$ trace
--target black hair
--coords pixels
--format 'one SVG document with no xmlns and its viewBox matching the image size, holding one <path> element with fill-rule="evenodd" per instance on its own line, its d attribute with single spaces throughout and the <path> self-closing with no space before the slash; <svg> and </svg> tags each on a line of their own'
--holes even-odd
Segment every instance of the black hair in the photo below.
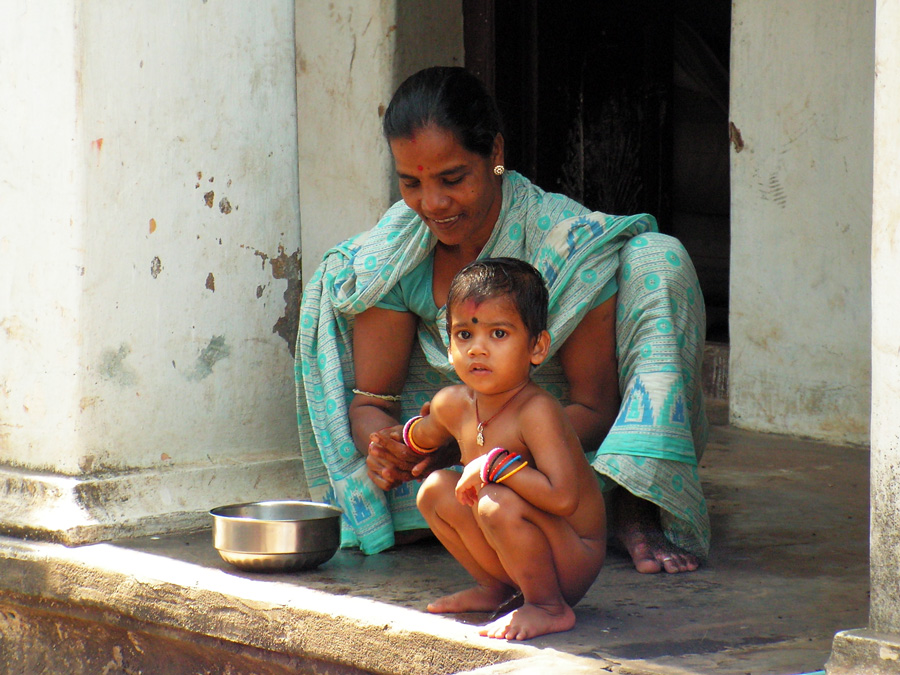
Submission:
<svg viewBox="0 0 900 675">
<path fill-rule="evenodd" d="M 536 339 L 547 326 L 548 310 L 548 292 L 540 272 L 527 262 L 512 258 L 500 257 L 477 260 L 460 270 L 452 280 L 448 295 L 447 306 L 447 329 L 450 334 L 453 307 L 464 301 L 471 300 L 479 303 L 491 298 L 508 297 L 518 312 L 528 332 L 530 338 Z"/>
<path fill-rule="evenodd" d="M 452 132 L 463 147 L 470 152 L 486 157 L 491 155 L 495 139 L 502 131 L 501 116 L 493 98 L 479 79 L 462 67 L 430 67 L 411 75 L 397 89 L 384 115 L 382 127 L 384 135 L 388 141 L 399 138 L 410 138 L 420 129 L 433 126 Z"/>
</svg>

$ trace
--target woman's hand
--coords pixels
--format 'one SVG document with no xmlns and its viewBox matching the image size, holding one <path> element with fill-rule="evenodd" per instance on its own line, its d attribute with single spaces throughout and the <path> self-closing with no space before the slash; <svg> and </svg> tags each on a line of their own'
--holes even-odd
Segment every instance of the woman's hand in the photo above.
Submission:
<svg viewBox="0 0 900 675">
<path fill-rule="evenodd" d="M 426 455 L 417 454 L 402 442 L 402 424 L 371 433 L 366 462 L 369 476 L 378 487 L 386 491 L 397 487 L 403 483 L 413 480 L 422 480 L 432 472 L 450 466 L 459 460 L 459 450 L 455 443 L 444 446 L 433 452 Z M 427 403 L 423 408 L 423 416 L 428 414 Z"/>
</svg>

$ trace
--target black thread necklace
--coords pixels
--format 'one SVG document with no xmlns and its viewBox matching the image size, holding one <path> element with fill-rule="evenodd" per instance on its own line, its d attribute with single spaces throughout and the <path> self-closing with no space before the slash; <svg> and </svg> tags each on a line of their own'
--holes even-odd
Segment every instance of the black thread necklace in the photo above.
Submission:
<svg viewBox="0 0 900 675">
<path fill-rule="evenodd" d="M 476 395 L 475 400 L 475 409 L 477 425 L 476 442 L 478 446 L 484 446 L 484 430 L 486 426 L 502 413 L 505 408 L 526 388 L 528 382 L 526 382 L 518 391 L 503 404 L 497 412 L 493 414 L 490 418 L 483 422 L 481 421 L 478 406 L 478 400 Z"/>
</svg>

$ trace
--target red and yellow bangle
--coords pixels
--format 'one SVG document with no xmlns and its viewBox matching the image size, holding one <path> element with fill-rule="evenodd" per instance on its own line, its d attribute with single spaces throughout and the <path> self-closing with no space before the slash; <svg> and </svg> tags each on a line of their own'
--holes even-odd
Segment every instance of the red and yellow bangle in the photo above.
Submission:
<svg viewBox="0 0 900 675">
<path fill-rule="evenodd" d="M 528 466 L 528 462 L 526 459 L 523 463 L 511 471 L 500 476 L 496 478 L 492 481 L 498 484 L 503 482 L 515 474 L 523 469 Z M 517 458 L 521 460 L 521 456 Z"/>
<path fill-rule="evenodd" d="M 403 427 L 402 436 L 404 443 L 414 452 L 421 455 L 426 455 L 435 451 L 438 447 L 430 448 L 424 448 L 416 444 L 412 438 L 412 430 L 416 423 L 417 423 L 423 419 L 423 415 L 418 415 L 409 419 Z"/>
</svg>

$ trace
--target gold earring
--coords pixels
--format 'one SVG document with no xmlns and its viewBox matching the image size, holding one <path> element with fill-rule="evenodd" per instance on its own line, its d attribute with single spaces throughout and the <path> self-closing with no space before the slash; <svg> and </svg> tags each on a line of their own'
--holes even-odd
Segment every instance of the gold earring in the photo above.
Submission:
<svg viewBox="0 0 900 675">
<path fill-rule="evenodd" d="M 503 175 L 505 171 L 505 167 L 502 165 L 496 165 L 493 170 L 494 174 L 498 176 L 502 176 Z"/>
</svg>

